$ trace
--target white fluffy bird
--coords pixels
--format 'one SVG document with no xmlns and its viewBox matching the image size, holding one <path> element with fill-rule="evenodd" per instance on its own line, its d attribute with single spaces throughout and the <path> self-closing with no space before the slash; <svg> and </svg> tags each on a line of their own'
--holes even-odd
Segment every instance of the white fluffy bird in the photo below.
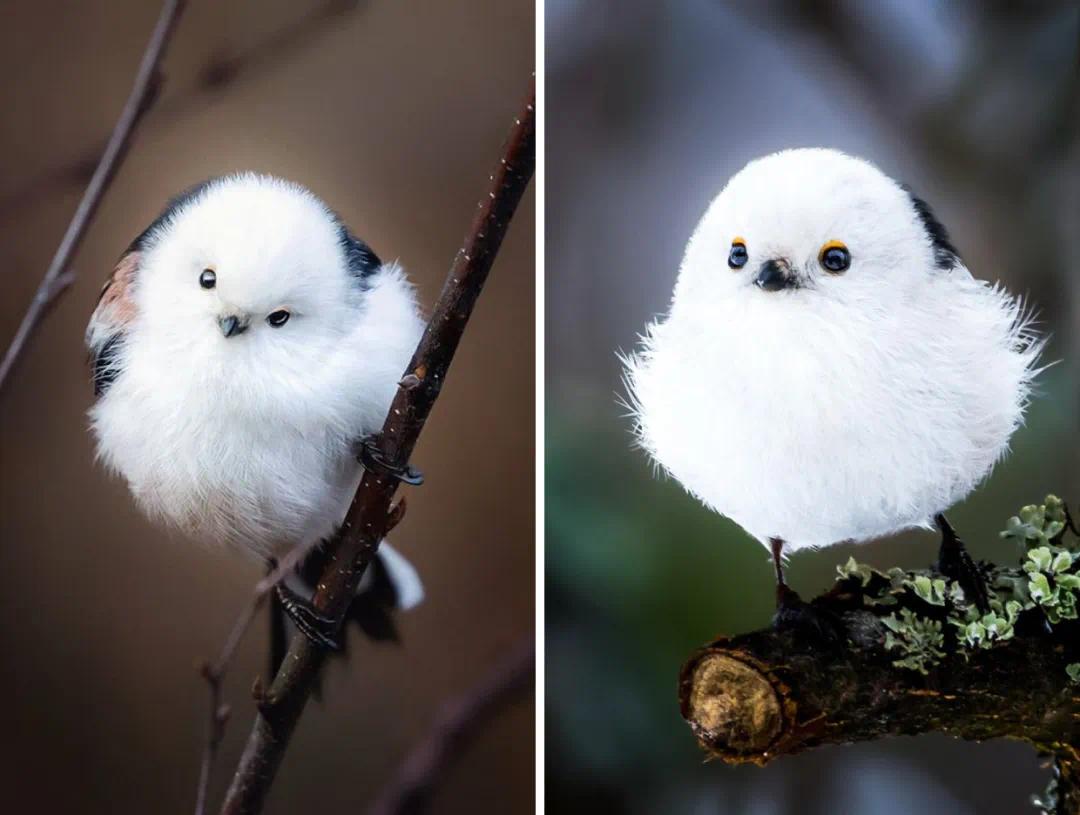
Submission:
<svg viewBox="0 0 1080 815">
<path fill-rule="evenodd" d="M 798 549 L 875 538 L 937 520 L 945 533 L 942 562 L 966 556 L 941 513 L 973 491 L 1007 451 L 1011 434 L 1021 425 L 1042 344 L 1018 298 L 971 275 L 926 203 L 869 163 L 831 149 L 788 150 L 753 161 L 733 177 L 707 210 L 686 248 L 668 315 L 649 326 L 637 354 L 628 357 L 626 377 L 641 444 L 661 467 L 708 507 L 727 516 L 773 551 L 779 587 L 783 587 L 782 556 Z"/>
<path fill-rule="evenodd" d="M 332 534 L 343 519 L 362 472 L 357 456 L 358 443 L 380 429 L 399 381 L 424 327 L 413 291 L 397 264 L 385 264 L 346 228 L 324 203 L 301 186 L 267 176 L 244 174 L 210 180 L 177 197 L 127 249 L 105 287 L 87 330 L 97 402 L 89 412 L 101 459 L 126 480 L 140 508 L 203 542 L 232 544 L 261 558 L 272 558 L 295 546 L 309 547 Z M 388 577 L 398 606 L 408 608 L 420 601 L 423 591 L 414 569 L 384 543 L 376 573 Z"/>
</svg>

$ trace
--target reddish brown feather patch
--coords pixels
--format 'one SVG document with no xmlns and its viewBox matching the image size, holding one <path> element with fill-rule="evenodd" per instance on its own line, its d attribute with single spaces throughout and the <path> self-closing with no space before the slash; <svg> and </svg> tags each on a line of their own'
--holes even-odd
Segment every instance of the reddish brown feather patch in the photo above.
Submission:
<svg viewBox="0 0 1080 815">
<path fill-rule="evenodd" d="M 140 256 L 138 252 L 132 252 L 125 255 L 119 262 L 102 289 L 95 315 L 115 326 L 120 327 L 129 323 L 135 318 L 135 304 L 133 298 L 133 286 L 139 263 Z"/>
</svg>

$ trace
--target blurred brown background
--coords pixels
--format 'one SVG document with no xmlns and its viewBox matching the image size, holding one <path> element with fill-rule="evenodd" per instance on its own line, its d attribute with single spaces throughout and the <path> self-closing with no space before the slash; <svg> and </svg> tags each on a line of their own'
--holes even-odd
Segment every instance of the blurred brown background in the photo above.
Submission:
<svg viewBox="0 0 1080 815">
<path fill-rule="evenodd" d="M 79 281 L 48 318 L 0 398 L 0 650 L 5 656 L 1 674 L 0 781 L 6 811 L 133 813 L 190 812 L 204 732 L 206 689 L 192 666 L 217 652 L 260 571 L 256 564 L 170 539 L 136 513 L 123 485 L 94 465 L 84 414 L 91 400 L 81 336 L 101 283 L 118 255 L 172 193 L 214 174 L 249 168 L 293 178 L 317 191 L 385 259 L 400 258 L 430 308 L 469 223 L 534 65 L 534 9 L 531 0 L 484 0 L 468 3 L 191 1 L 167 56 L 165 93 L 147 118 L 73 266 Z M 415 457 L 429 484 L 410 494 L 410 512 L 393 541 L 422 570 L 429 600 L 401 620 L 403 647 L 354 643 L 350 662 L 329 669 L 324 702 L 309 706 L 281 772 L 267 811 L 287 814 L 315 804 L 323 811 L 363 812 L 411 745 L 426 732 L 441 701 L 472 686 L 504 653 L 533 631 L 534 201 L 531 188 L 513 225 Z M 0 252 L 5 295 L 0 300 L 0 344 L 5 346 L 44 271 L 124 100 L 159 7 L 156 2 L 6 0 L 0 24 Z M 533 709 L 531 700 L 508 709 L 461 759 L 437 795 L 433 812 L 532 812 L 534 790 Z M 226 694 L 235 707 L 216 775 L 215 799 L 229 776 L 252 718 L 249 688 L 265 657 L 265 626 L 262 617 L 231 673 Z"/>
</svg>

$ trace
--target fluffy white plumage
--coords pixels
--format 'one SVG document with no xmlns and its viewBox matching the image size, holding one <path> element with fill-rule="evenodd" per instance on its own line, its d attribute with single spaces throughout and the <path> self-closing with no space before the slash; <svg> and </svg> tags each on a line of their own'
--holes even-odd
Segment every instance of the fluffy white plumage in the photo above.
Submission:
<svg viewBox="0 0 1080 815">
<path fill-rule="evenodd" d="M 125 478 L 140 507 L 202 541 L 230 543 L 264 557 L 328 537 L 343 518 L 361 474 L 353 444 L 381 427 L 397 384 L 424 327 L 412 289 L 398 265 L 381 263 L 369 249 L 350 235 L 324 203 L 302 187 L 266 176 L 247 174 L 214 180 L 181 197 L 130 247 L 105 291 L 87 331 L 100 397 L 89 413 L 102 460 Z M 379 549 L 404 607 L 419 602 L 423 592 L 412 566 L 385 545 Z M 221 321 L 233 316 L 249 328 L 226 337 Z M 290 317 L 278 328 L 267 323 L 268 314 L 287 309 Z M 206 269 L 214 271 L 216 285 L 207 289 L 199 281 Z"/>
<path fill-rule="evenodd" d="M 1007 451 L 1010 437 L 1021 423 L 1042 344 L 1018 298 L 969 274 L 925 204 L 869 163 L 830 149 L 785 150 L 752 162 L 732 178 L 704 215 L 687 247 L 668 315 L 649 326 L 639 351 L 625 360 L 627 382 L 640 442 L 660 466 L 709 507 L 731 518 L 768 547 L 770 538 L 784 539 L 787 550 L 871 539 L 906 528 L 927 526 L 931 518 L 972 492 Z M 771 260 L 789 263 L 795 286 L 771 291 L 753 283 L 763 263 Z M 825 270 L 820 257 L 829 241 L 841 241 L 850 252 L 850 268 L 838 275 Z M 744 240 L 749 261 L 740 269 L 729 268 L 728 255 L 735 240 Z"/>
</svg>

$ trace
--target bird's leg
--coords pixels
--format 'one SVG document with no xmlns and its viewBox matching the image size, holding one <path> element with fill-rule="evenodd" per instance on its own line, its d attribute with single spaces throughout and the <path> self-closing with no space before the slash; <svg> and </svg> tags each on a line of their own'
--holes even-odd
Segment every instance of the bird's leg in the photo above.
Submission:
<svg viewBox="0 0 1080 815">
<path fill-rule="evenodd" d="M 940 513 L 934 516 L 934 520 L 942 534 L 937 566 L 938 571 L 947 578 L 957 581 L 967 597 L 972 600 L 981 612 L 985 613 L 990 610 L 987 586 L 985 578 L 967 551 L 965 546 L 945 516 Z"/>
<path fill-rule="evenodd" d="M 784 541 L 779 538 L 770 538 L 770 544 L 776 580 L 776 605 L 778 611 L 786 607 L 793 607 L 802 602 L 797 593 L 788 586 L 785 579 L 782 556 Z"/>
<path fill-rule="evenodd" d="M 333 651 L 342 651 L 342 645 L 338 638 L 338 622 L 314 608 L 310 601 L 303 598 L 282 581 L 277 584 L 275 591 L 284 611 L 300 631 L 316 646 Z"/>
<path fill-rule="evenodd" d="M 387 461 L 383 455 L 378 445 L 378 435 L 373 435 L 362 438 L 356 442 L 356 456 L 365 469 L 375 471 L 413 486 L 423 485 L 424 477 L 422 473 L 408 464 L 404 465 L 397 465 Z"/>
<path fill-rule="evenodd" d="M 789 587 L 784 576 L 782 553 L 784 542 L 781 538 L 770 538 L 770 543 L 776 579 L 776 611 L 773 618 L 773 627 L 779 629 L 795 629 L 829 643 L 842 641 L 842 627 L 839 621 L 830 614 L 802 600 L 798 593 Z"/>
</svg>

